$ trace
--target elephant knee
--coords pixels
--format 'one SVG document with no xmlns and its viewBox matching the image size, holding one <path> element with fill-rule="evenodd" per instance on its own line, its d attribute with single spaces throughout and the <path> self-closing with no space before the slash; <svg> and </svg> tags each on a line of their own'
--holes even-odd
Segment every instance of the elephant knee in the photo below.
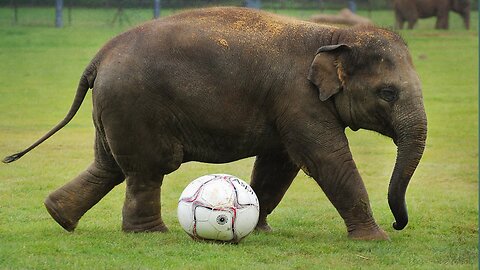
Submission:
<svg viewBox="0 0 480 270">
<path fill-rule="evenodd" d="M 86 175 L 85 180 L 93 184 L 104 185 L 109 185 L 116 186 L 124 181 L 125 177 L 122 171 L 118 169 L 106 168 L 103 167 L 98 164 L 93 164 L 83 173 Z"/>
</svg>

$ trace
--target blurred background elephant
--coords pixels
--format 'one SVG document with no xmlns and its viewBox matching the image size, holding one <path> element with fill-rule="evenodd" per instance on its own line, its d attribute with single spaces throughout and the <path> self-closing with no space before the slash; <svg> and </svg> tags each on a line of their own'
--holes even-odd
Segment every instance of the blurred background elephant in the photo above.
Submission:
<svg viewBox="0 0 480 270">
<path fill-rule="evenodd" d="M 346 25 L 350 26 L 357 25 L 373 25 L 371 20 L 362 16 L 356 14 L 346 8 L 341 10 L 338 14 L 323 14 L 313 15 L 310 19 L 310 21 L 317 23 L 331 24 L 338 25 Z"/>
<path fill-rule="evenodd" d="M 437 17 L 435 29 L 449 29 L 449 10 L 454 11 L 462 16 L 466 29 L 469 29 L 470 23 L 470 0 L 394 0 L 394 7 L 396 19 L 396 28 L 403 29 L 404 22 L 408 21 L 408 29 L 413 29 L 414 26 L 419 18 Z"/>
</svg>

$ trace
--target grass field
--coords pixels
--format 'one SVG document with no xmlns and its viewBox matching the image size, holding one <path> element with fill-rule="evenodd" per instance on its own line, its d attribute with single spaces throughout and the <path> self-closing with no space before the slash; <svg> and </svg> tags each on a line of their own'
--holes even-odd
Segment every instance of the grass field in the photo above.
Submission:
<svg viewBox="0 0 480 270">
<path fill-rule="evenodd" d="M 84 216 L 75 233 L 67 233 L 52 220 L 42 205 L 47 195 L 86 168 L 92 160 L 94 131 L 91 119 L 91 104 L 90 95 L 73 121 L 54 137 L 16 163 L 0 166 L 0 269 L 225 269 L 410 269 L 478 269 L 478 16 L 473 14 L 471 31 L 463 30 L 458 16 L 451 15 L 451 31 L 433 31 L 434 20 L 422 20 L 417 30 L 401 32 L 408 43 L 423 85 L 425 102 L 429 123 L 429 131 L 426 151 L 407 192 L 410 222 L 405 231 L 395 232 L 390 225 L 393 220 L 386 198 L 389 179 L 395 159 L 395 147 L 389 140 L 371 132 L 348 132 L 354 157 L 368 189 L 374 214 L 378 223 L 390 234 L 391 242 L 355 242 L 347 239 L 343 221 L 314 181 L 301 172 L 279 206 L 269 218 L 275 230 L 274 234 L 253 234 L 239 245 L 224 245 L 193 242 L 182 230 L 176 219 L 176 206 L 179 195 L 189 181 L 201 175 L 219 172 L 228 173 L 249 180 L 253 158 L 222 165 L 187 163 L 166 178 L 162 190 L 163 217 L 170 230 L 168 234 L 126 234 L 121 232 L 121 211 L 125 189 L 124 184 L 120 185 Z M 62 29 L 45 26 L 10 26 L 11 10 L 0 8 L 0 157 L 10 154 L 29 145 L 62 119 L 70 105 L 81 73 L 93 55 L 107 40 L 128 26 L 109 27 L 108 23 L 115 12 L 111 10 L 75 10 L 73 24 Z M 393 12 L 378 11 L 371 14 L 373 20 L 381 26 L 393 25 Z M 150 16 L 151 11 L 137 11 L 131 19 L 134 23 Z M 307 17 L 314 11 L 281 11 L 294 16 Z M 24 18 L 35 18 L 37 10 L 22 10 Z M 110 13 L 108 21 L 101 14 Z"/>
</svg>

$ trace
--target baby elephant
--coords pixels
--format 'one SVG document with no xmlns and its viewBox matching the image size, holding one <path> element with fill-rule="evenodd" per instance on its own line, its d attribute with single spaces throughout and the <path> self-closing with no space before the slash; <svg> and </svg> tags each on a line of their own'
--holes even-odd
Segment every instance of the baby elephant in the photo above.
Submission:
<svg viewBox="0 0 480 270">
<path fill-rule="evenodd" d="M 4 162 L 12 162 L 33 149 L 67 124 L 78 110 L 89 88 L 93 88 L 93 117 L 96 133 L 94 161 L 85 171 L 46 198 L 45 205 L 52 217 L 66 230 L 73 231 L 81 217 L 113 188 L 126 180 L 126 196 L 123 209 L 123 231 L 130 232 L 167 231 L 161 216 L 160 190 L 164 176 L 178 169 L 182 163 L 192 161 L 223 163 L 256 156 L 251 183 L 260 201 L 260 215 L 257 230 L 270 230 L 267 217 L 277 206 L 300 169 L 316 180 L 345 222 L 349 237 L 355 239 L 388 239 L 387 235 L 375 222 L 365 187 L 351 154 L 345 132 L 346 127 L 356 130 L 362 128 L 376 131 L 393 139 L 398 148 L 398 155 L 389 186 L 388 201 L 395 219 L 394 228 L 401 231 L 408 223 L 405 195 L 407 186 L 421 158 L 425 144 L 427 127 L 420 82 L 405 43 L 396 33 L 368 26 L 344 29 L 320 25 L 243 8 L 210 8 L 190 11 L 143 24 L 112 39 L 97 54 L 86 68 L 80 80 L 71 109 L 63 121 L 26 150 L 5 158 Z"/>
</svg>

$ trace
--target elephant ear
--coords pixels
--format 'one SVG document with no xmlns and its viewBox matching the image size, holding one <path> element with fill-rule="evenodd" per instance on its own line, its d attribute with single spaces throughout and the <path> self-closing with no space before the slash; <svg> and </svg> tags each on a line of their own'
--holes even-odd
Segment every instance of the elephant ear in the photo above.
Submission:
<svg viewBox="0 0 480 270">
<path fill-rule="evenodd" d="M 351 49 L 349 46 L 344 44 L 340 44 L 338 45 L 333 45 L 323 46 L 318 49 L 315 57 L 310 67 L 308 78 L 309 81 L 316 85 L 319 91 L 319 97 L 321 101 L 325 101 L 332 96 L 339 92 L 342 88 L 344 84 L 344 74 L 342 66 L 338 59 L 341 54 Z"/>
</svg>

